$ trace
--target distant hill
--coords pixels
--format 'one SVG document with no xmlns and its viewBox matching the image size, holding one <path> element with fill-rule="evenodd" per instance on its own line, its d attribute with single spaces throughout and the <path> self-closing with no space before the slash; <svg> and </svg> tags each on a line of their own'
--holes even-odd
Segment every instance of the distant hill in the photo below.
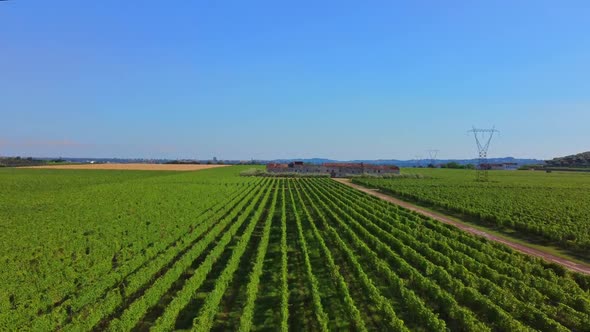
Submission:
<svg viewBox="0 0 590 332">
<path fill-rule="evenodd" d="M 212 163 L 217 163 L 217 161 L 205 160 L 181 160 L 159 159 L 123 158 L 72 158 L 68 157 L 52 158 L 44 157 L 40 158 L 0 157 L 0 167 L 5 166 L 19 166 L 57 162 L 82 163 L 188 163 L 199 163 L 203 164 Z M 424 167 L 431 163 L 431 159 L 411 160 L 385 159 L 369 160 L 338 160 L 323 158 L 291 158 L 289 159 L 259 160 L 220 160 L 219 163 L 228 164 L 255 164 L 278 163 L 288 163 L 294 161 L 301 161 L 312 164 L 320 164 L 334 162 L 346 162 L 385 165 L 395 165 L 401 167 L 415 167 L 419 166 Z M 543 165 L 545 161 L 537 159 L 523 159 L 511 157 L 503 157 L 501 158 L 487 158 L 488 163 L 515 163 L 520 166 L 525 165 Z M 475 164 L 479 163 L 477 159 L 434 159 L 434 165 L 446 164 L 450 162 L 455 162 L 461 165 Z"/>
<path fill-rule="evenodd" d="M 590 151 L 584 152 L 578 154 L 555 158 L 551 160 L 546 161 L 547 166 L 554 167 L 567 167 L 571 168 L 590 167 Z"/>
<path fill-rule="evenodd" d="M 269 161 L 276 163 L 286 163 L 294 161 L 302 161 L 306 163 L 316 164 L 320 164 L 328 162 L 347 162 L 372 164 L 391 165 L 395 165 L 401 167 L 405 167 L 426 166 L 432 161 L 428 159 L 418 160 L 403 160 L 389 159 L 367 160 L 336 160 L 321 158 L 312 158 L 308 159 L 280 159 Z M 522 159 L 510 157 L 503 157 L 501 158 L 489 158 L 486 160 L 490 163 L 516 163 L 519 165 L 544 164 L 544 160 L 532 159 Z M 435 159 L 434 164 L 445 164 L 451 162 L 455 162 L 461 165 L 474 164 L 478 163 L 478 159 Z"/>
</svg>

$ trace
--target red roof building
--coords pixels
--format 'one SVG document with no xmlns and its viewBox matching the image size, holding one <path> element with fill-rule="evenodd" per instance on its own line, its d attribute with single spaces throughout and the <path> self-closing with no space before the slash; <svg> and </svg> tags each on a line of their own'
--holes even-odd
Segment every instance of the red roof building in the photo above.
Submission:
<svg viewBox="0 0 590 332">
<path fill-rule="evenodd" d="M 329 174 L 333 177 L 345 177 L 353 175 L 370 174 L 378 175 L 391 174 L 398 174 L 400 170 L 399 167 L 391 165 L 376 165 L 360 163 L 325 163 L 321 165 L 309 164 L 305 164 L 299 160 L 288 164 L 281 164 L 273 163 L 267 164 L 267 171 L 277 173 L 316 173 Z"/>
</svg>

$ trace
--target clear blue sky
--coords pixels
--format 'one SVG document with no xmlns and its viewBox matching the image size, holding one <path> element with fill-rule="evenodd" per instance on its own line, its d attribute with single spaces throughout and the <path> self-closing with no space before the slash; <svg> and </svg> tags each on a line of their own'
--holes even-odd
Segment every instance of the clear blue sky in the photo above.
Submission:
<svg viewBox="0 0 590 332">
<path fill-rule="evenodd" d="M 247 159 L 254 158 L 321 157 L 340 159 L 412 158 L 436 147 L 443 158 L 468 158 L 476 155 L 474 140 L 465 132 L 472 126 L 487 127 L 494 125 L 502 131 L 491 147 L 489 155 L 546 158 L 590 150 L 590 1 L 432 1 L 67 1 L 13 0 L 0 3 L 0 155 L 191 158 Z"/>
</svg>

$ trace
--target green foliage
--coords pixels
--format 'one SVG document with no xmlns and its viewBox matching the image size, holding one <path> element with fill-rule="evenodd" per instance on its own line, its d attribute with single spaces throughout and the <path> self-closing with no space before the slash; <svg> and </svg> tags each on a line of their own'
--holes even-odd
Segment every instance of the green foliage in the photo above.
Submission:
<svg viewBox="0 0 590 332">
<path fill-rule="evenodd" d="M 117 331 L 140 330 L 166 331 L 189 328 L 195 330 L 277 330 L 302 329 L 327 331 L 334 329 L 416 331 L 475 331 L 508 330 L 584 331 L 590 324 L 590 278 L 540 261 L 385 202 L 325 178 L 255 178 L 238 176 L 246 167 L 227 167 L 188 173 L 125 171 L 30 170 L 6 169 L 0 170 L 0 221 L 4 231 L 0 234 L 3 268 L 0 272 L 0 330 L 102 330 Z M 438 170 L 430 170 L 430 179 L 400 178 L 380 180 L 398 184 L 438 181 Z"/>
<path fill-rule="evenodd" d="M 31 166 L 36 166 L 43 165 L 48 163 L 48 161 L 46 160 L 33 159 L 32 157 L 22 157 L 18 156 L 16 157 L 0 157 L 0 167 L 8 167 Z"/>
<path fill-rule="evenodd" d="M 426 177 L 421 174 L 394 174 L 396 173 L 388 174 L 374 174 L 364 173 L 366 174 L 362 174 L 352 175 L 348 177 L 351 178 L 359 178 L 380 179 L 389 179 L 393 178 L 398 179 L 421 179 Z"/>
<path fill-rule="evenodd" d="M 303 254 L 306 271 L 307 280 L 312 296 L 314 308 L 314 312 L 321 331 L 329 331 L 328 326 L 328 317 L 324 311 L 323 306 L 321 301 L 319 283 L 317 278 L 314 274 L 308 249 L 303 230 L 301 219 L 301 215 L 297 207 L 295 197 L 291 191 L 290 184 L 292 182 L 287 182 L 289 189 L 289 195 L 291 199 L 291 205 L 295 218 L 299 243 Z"/>
<path fill-rule="evenodd" d="M 475 169 L 475 167 L 473 164 L 469 164 L 463 165 L 456 162 L 447 162 L 449 163 L 439 165 L 441 168 L 458 169 Z"/>
<path fill-rule="evenodd" d="M 285 187 L 285 180 L 280 183 L 283 187 L 281 191 L 281 200 L 282 204 L 281 213 L 281 240 L 280 244 L 281 258 L 281 284 L 280 288 L 281 300 L 281 323 L 280 330 L 283 332 L 288 332 L 289 306 L 289 299 L 288 276 L 288 256 L 287 233 L 287 219 Z"/>
<path fill-rule="evenodd" d="M 263 169 L 255 168 L 251 168 L 240 172 L 240 176 L 261 176 L 266 173 Z"/>
<path fill-rule="evenodd" d="M 247 227 L 234 249 L 222 273 L 215 281 L 214 289 L 210 292 L 193 323 L 193 329 L 197 331 L 209 331 L 213 324 L 213 320 L 221 300 L 238 267 L 241 258 L 245 251 L 258 220 L 262 217 L 267 202 L 270 195 L 270 190 L 268 190 L 262 201 L 260 208 L 256 210 Z M 247 288 L 247 294 L 248 298 L 246 307 L 244 311 L 245 316 L 243 322 L 240 326 L 240 330 L 247 331 L 251 329 L 251 321 L 254 308 L 252 302 L 255 300 L 257 287 L 251 284 Z M 268 218 L 266 223 L 270 226 L 276 203 L 277 196 L 277 192 L 275 189 Z M 266 248 L 261 248 L 260 255 L 265 254 Z M 252 275 L 256 278 L 257 272 L 255 271 Z M 265 231 L 268 238 L 269 229 Z M 253 283 L 259 282 L 254 279 Z"/>
<path fill-rule="evenodd" d="M 478 219 L 484 223 L 519 231 L 523 234 L 535 234 L 563 248 L 576 250 L 582 252 L 590 253 L 590 179 L 590 175 L 582 173 L 555 172 L 550 174 L 541 172 L 490 171 L 492 182 L 483 184 L 474 182 L 472 172 L 456 170 L 421 170 L 407 175 L 422 174 L 430 178 L 418 181 L 406 180 L 353 179 L 357 183 L 381 189 L 402 197 L 430 204 Z"/>
<path fill-rule="evenodd" d="M 547 166 L 552 167 L 556 167 L 579 168 L 590 168 L 590 151 L 586 152 L 580 153 L 579 154 L 571 155 L 563 157 L 555 158 L 551 160 L 546 161 Z"/>
<path fill-rule="evenodd" d="M 252 176 L 264 177 L 287 178 L 326 178 L 331 176 L 329 174 L 321 173 L 307 173 L 285 172 L 278 173 L 268 172 L 265 170 L 258 168 L 252 168 L 241 172 L 240 173 L 241 176 L 251 177 Z"/>
<path fill-rule="evenodd" d="M 258 249 L 254 266 L 250 274 L 250 281 L 247 286 L 246 295 L 247 296 L 246 305 L 240 319 L 240 331 L 250 331 L 253 326 L 252 322 L 254 314 L 255 302 L 258 292 L 260 282 L 260 278 L 263 272 L 263 266 L 267 251 L 270 235 L 270 231 L 275 210 L 279 190 L 275 189 L 271 206 L 267 214 L 262 237 Z"/>
<path fill-rule="evenodd" d="M 173 160 L 163 163 L 166 164 L 179 164 L 184 165 L 189 164 L 187 165 L 194 164 L 200 164 L 200 161 L 194 160 Z"/>
</svg>

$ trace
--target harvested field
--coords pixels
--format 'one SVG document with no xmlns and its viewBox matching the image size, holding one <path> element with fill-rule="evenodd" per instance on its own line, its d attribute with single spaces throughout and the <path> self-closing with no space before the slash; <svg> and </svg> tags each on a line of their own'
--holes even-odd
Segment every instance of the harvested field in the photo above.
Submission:
<svg viewBox="0 0 590 332">
<path fill-rule="evenodd" d="M 112 163 L 106 164 L 86 164 L 64 165 L 54 165 L 34 166 L 20 167 L 22 168 L 45 169 L 78 169 L 101 170 L 144 170 L 167 171 L 193 171 L 229 166 L 227 165 L 212 165 L 190 164 L 153 164 L 131 163 L 122 164 Z"/>
</svg>

